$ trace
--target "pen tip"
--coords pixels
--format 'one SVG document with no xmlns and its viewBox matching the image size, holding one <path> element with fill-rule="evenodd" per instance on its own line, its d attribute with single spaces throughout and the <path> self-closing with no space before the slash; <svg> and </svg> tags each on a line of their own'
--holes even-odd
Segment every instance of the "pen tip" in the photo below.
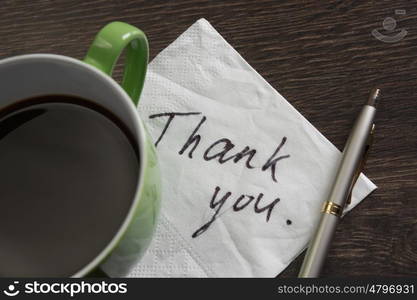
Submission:
<svg viewBox="0 0 417 300">
<path fill-rule="evenodd" d="M 380 89 L 376 88 L 374 88 L 371 92 L 368 99 L 367 104 L 368 105 L 375 107 L 376 107 L 376 104 L 379 99 L 381 94 Z"/>
</svg>

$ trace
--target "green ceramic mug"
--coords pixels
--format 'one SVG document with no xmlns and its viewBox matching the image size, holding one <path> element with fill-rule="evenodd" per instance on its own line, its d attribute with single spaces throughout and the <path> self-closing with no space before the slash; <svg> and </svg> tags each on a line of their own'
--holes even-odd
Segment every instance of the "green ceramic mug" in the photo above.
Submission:
<svg viewBox="0 0 417 300">
<path fill-rule="evenodd" d="M 136 109 L 141 91 L 144 83 L 148 60 L 148 45 L 146 37 L 142 31 L 128 24 L 120 22 L 113 22 L 104 27 L 97 35 L 83 62 L 69 57 L 50 54 L 34 54 L 18 56 L 0 60 L 0 109 L 11 105 L 20 100 L 47 94 L 72 95 L 87 99 L 105 108 L 117 116 L 131 130 L 140 153 L 139 178 L 132 204 L 121 226 L 106 247 L 87 264 L 75 273 L 73 277 L 104 275 L 116 277 L 125 275 L 129 270 L 141 257 L 149 245 L 156 225 L 160 204 L 161 193 L 159 168 L 154 146 Z M 118 58 L 123 50 L 127 51 L 123 80 L 121 87 L 110 77 Z"/>
</svg>

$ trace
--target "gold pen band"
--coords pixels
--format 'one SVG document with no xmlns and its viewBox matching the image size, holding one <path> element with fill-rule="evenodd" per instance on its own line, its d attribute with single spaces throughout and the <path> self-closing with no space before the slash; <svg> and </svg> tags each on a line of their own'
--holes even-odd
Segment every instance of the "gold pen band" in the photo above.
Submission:
<svg viewBox="0 0 417 300">
<path fill-rule="evenodd" d="M 338 217 L 341 217 L 343 212 L 343 210 L 341 206 L 337 204 L 332 202 L 327 201 L 325 202 L 324 202 L 322 210 L 323 213 L 332 214 Z"/>
</svg>

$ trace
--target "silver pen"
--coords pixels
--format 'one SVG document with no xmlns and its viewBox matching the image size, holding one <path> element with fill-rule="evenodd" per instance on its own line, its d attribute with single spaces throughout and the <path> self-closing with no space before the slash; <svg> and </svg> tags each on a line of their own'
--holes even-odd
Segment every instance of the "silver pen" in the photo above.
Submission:
<svg viewBox="0 0 417 300">
<path fill-rule="evenodd" d="M 299 275 L 300 278 L 310 278 L 319 276 L 330 246 L 331 241 L 335 231 L 336 226 L 343 213 L 345 206 L 349 204 L 351 200 L 351 195 L 353 187 L 362 169 L 366 159 L 367 154 L 372 143 L 372 139 L 375 126 L 373 122 L 376 111 L 376 103 L 380 95 L 380 89 L 373 89 L 366 103 L 362 109 L 357 119 L 346 143 L 342 156 L 341 162 L 327 200 L 324 202 L 321 213 L 321 218 L 307 250 Z"/>
</svg>

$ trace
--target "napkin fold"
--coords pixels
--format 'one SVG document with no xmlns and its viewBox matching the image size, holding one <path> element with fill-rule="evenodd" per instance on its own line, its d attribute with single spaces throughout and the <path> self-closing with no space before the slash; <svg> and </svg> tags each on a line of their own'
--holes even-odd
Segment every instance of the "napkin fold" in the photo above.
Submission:
<svg viewBox="0 0 417 300">
<path fill-rule="evenodd" d="M 322 203 L 326 197 L 341 155 L 339 151 L 251 67 L 221 36 L 206 20 L 200 19 L 163 51 L 150 63 L 147 78 L 138 110 L 157 146 L 163 179 L 163 200 L 160 221 L 153 241 L 146 255 L 132 271 L 129 277 L 275 277 L 305 248 L 317 221 Z M 362 174 L 354 187 L 351 209 L 377 187 Z"/>
</svg>

